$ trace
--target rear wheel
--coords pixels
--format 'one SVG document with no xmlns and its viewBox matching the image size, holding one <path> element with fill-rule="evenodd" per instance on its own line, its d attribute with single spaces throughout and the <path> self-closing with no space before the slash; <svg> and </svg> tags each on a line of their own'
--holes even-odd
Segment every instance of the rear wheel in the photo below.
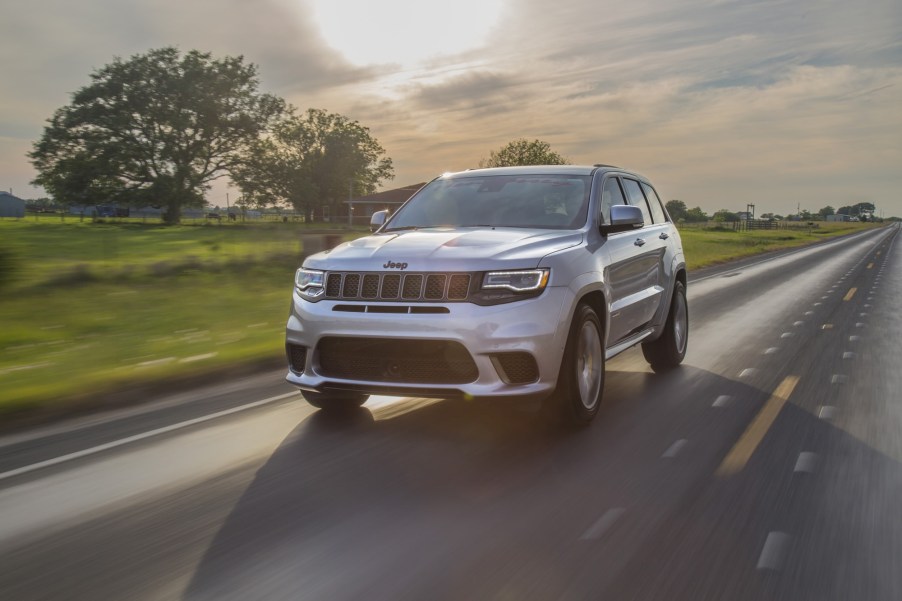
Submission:
<svg viewBox="0 0 902 601">
<path fill-rule="evenodd" d="M 596 415 L 600 407 L 605 377 L 605 360 L 601 321 L 593 309 L 585 304 L 579 304 L 576 310 L 571 324 L 556 390 L 550 400 L 555 409 L 560 412 L 567 421 L 579 425 L 588 424 Z"/>
<path fill-rule="evenodd" d="M 325 411 L 334 412 L 346 411 L 360 407 L 365 403 L 369 395 L 360 393 L 346 392 L 333 392 L 321 393 L 317 392 L 301 391 L 302 396 L 312 406 Z"/>
<path fill-rule="evenodd" d="M 672 369 L 680 365 L 686 354 L 688 343 L 688 307 L 686 299 L 685 286 L 678 280 L 675 284 L 674 291 L 664 332 L 657 340 L 642 344 L 643 355 L 650 364 L 653 370 L 657 372 Z"/>
</svg>

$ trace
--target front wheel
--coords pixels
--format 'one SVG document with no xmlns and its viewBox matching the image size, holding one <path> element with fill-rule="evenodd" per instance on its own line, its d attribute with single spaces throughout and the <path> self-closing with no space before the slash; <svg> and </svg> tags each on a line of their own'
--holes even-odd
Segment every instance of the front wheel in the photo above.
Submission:
<svg viewBox="0 0 902 601">
<path fill-rule="evenodd" d="M 657 372 L 665 371 L 676 367 L 681 364 L 686 354 L 688 343 L 688 307 L 686 296 L 685 287 L 682 282 L 676 281 L 668 316 L 663 334 L 655 341 L 642 344 L 643 355 L 650 364 L 653 370 Z"/>
<path fill-rule="evenodd" d="M 575 311 L 568 336 L 557 387 L 550 401 L 555 408 L 563 413 L 566 420 L 577 425 L 587 425 L 598 412 L 601 403 L 605 374 L 605 359 L 603 339 L 603 329 L 600 319 L 593 309 L 587 304 L 580 304 Z"/>
<path fill-rule="evenodd" d="M 305 391 L 301 391 L 303 398 L 312 406 L 325 411 L 333 412 L 340 412 L 358 408 L 365 403 L 369 395 L 351 392 L 330 392 L 324 393 Z"/>
</svg>

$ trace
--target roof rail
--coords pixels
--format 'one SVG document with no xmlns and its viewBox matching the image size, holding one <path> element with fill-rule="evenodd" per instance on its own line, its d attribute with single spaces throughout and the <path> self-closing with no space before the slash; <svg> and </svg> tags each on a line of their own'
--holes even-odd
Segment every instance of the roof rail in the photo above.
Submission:
<svg viewBox="0 0 902 601">
<path fill-rule="evenodd" d="M 601 167 L 620 168 L 614 165 L 604 164 L 597 163 L 599 164 L 593 164 L 593 167 Z"/>
</svg>

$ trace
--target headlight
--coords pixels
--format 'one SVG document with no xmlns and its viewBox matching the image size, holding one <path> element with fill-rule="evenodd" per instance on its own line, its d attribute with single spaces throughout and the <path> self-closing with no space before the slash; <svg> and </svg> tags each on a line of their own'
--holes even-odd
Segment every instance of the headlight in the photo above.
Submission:
<svg viewBox="0 0 902 601">
<path fill-rule="evenodd" d="M 321 271 L 301 268 L 296 271 L 295 280 L 295 284 L 299 292 L 304 296 L 308 298 L 314 298 L 318 297 L 324 293 L 324 279 L 325 273 Z"/>
<path fill-rule="evenodd" d="M 485 274 L 482 285 L 482 289 L 486 290 L 491 289 L 504 289 L 519 293 L 538 292 L 544 289 L 549 279 L 549 270 L 545 269 L 538 269 L 534 270 L 489 272 Z"/>
</svg>

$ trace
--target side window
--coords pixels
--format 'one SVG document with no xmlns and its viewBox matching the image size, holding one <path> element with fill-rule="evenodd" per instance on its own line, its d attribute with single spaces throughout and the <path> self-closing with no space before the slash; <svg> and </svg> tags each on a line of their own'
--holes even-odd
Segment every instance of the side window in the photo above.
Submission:
<svg viewBox="0 0 902 601">
<path fill-rule="evenodd" d="M 645 225 L 652 224 L 652 219 L 645 198 L 639 185 L 638 181 L 624 178 L 623 182 L 629 204 L 638 207 L 642 212 Z"/>
<path fill-rule="evenodd" d="M 605 181 L 602 195 L 601 212 L 601 223 L 610 223 L 610 209 L 612 205 L 619 204 L 627 204 L 623 193 L 616 177 L 610 177 Z"/>
<path fill-rule="evenodd" d="M 649 203 L 655 223 L 664 223 L 668 220 L 659 197 L 657 195 L 653 188 L 641 181 L 641 186 Z"/>
</svg>

